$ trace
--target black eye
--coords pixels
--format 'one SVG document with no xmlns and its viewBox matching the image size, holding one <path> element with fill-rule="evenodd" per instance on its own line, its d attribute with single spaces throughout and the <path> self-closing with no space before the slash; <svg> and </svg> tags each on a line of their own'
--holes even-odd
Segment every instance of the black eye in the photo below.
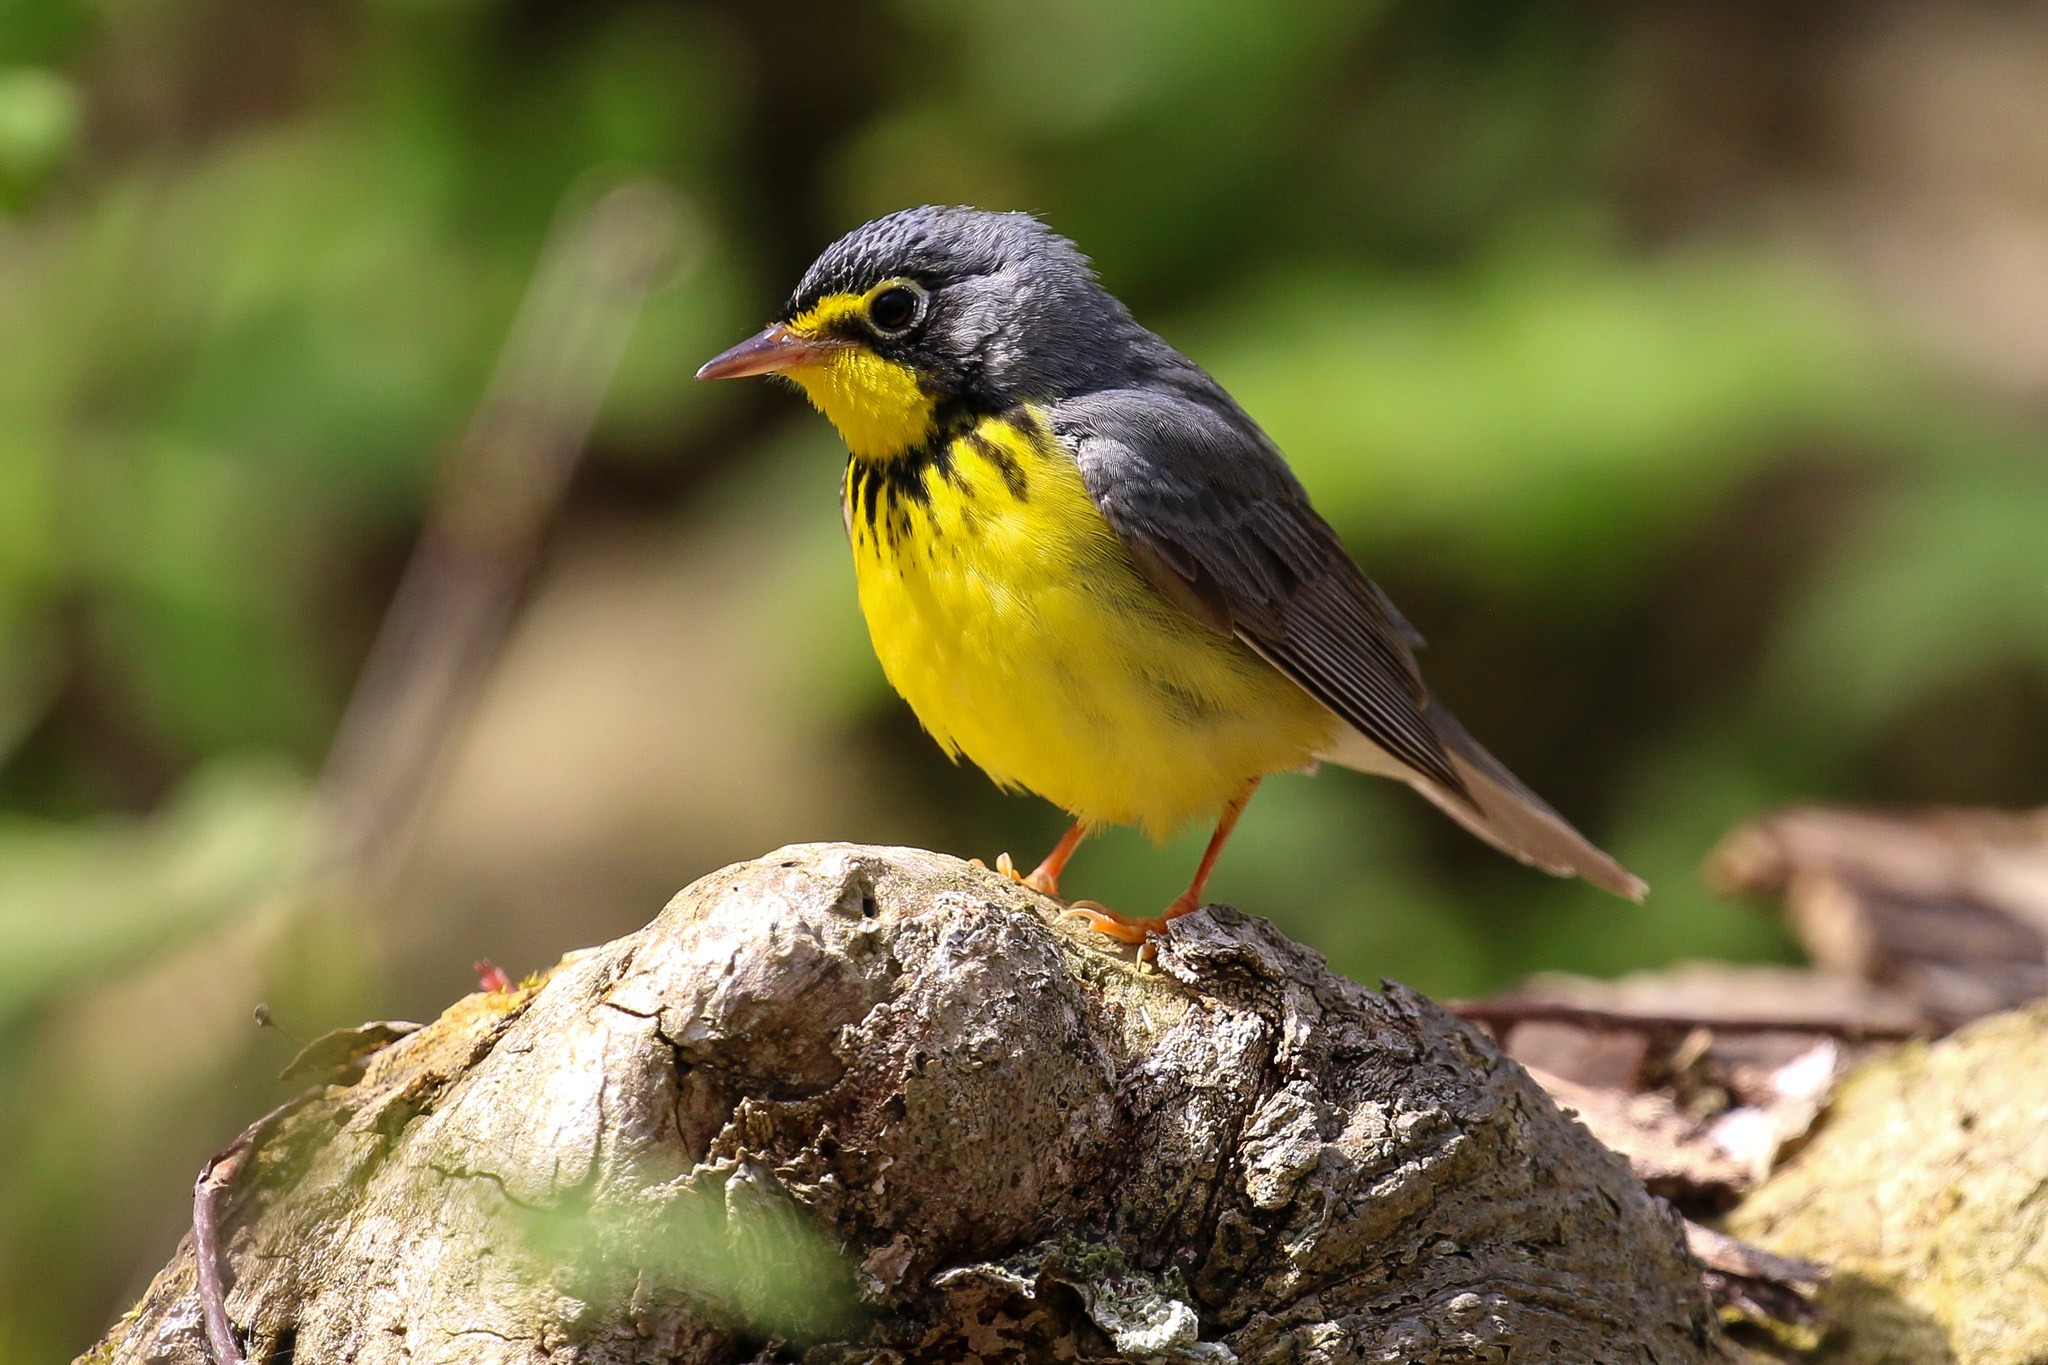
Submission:
<svg viewBox="0 0 2048 1365">
<path fill-rule="evenodd" d="M 893 286 L 878 293 L 870 302 L 868 308 L 868 319 L 878 332 L 889 335 L 898 334 L 910 327 L 917 317 L 921 298 L 914 290 L 904 286 Z"/>
</svg>

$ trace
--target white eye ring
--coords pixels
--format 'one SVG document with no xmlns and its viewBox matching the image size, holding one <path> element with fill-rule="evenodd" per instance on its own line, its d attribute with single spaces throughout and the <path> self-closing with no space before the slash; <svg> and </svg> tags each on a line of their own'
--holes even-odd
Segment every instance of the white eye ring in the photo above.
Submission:
<svg viewBox="0 0 2048 1365">
<path fill-rule="evenodd" d="M 864 311 L 865 320 L 869 328 L 882 338 L 890 339 L 904 335 L 923 319 L 928 297 L 927 291 L 915 282 L 907 279 L 892 279 L 877 287 L 868 297 Z M 888 325 L 889 320 L 878 315 L 878 310 L 886 299 L 892 311 L 902 306 L 898 300 L 908 298 L 909 311 L 903 315 L 900 324 Z"/>
</svg>

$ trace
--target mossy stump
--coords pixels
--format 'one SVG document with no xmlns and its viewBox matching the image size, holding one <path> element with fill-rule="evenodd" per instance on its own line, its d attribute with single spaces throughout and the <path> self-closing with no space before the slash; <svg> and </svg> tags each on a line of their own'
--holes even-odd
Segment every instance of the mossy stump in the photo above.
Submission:
<svg viewBox="0 0 2048 1365">
<path fill-rule="evenodd" d="M 385 1362 L 885 1361 L 1698 1362 L 1724 1350 L 1677 1220 L 1480 1033 L 1402 987 L 1368 992 L 1262 922 L 1219 907 L 1177 921 L 1151 962 L 1059 921 L 1052 902 L 983 869 L 924 851 L 813 844 L 789 848 L 698 881 L 641 932 L 568 959 L 537 988 L 472 998 L 373 1056 L 360 1080 L 315 1091 L 269 1126 L 225 1204 L 228 1309 L 254 1360 Z M 189 1239 L 93 1358 L 184 1363 L 208 1360 Z"/>
</svg>

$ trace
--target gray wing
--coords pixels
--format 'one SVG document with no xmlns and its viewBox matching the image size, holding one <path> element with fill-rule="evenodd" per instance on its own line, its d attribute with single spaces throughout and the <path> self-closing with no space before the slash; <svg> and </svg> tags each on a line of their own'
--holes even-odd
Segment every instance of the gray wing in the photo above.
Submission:
<svg viewBox="0 0 2048 1365">
<path fill-rule="evenodd" d="M 1090 493 L 1147 578 L 1191 615 L 1244 640 L 1300 686 L 1391 755 L 1463 800 L 1470 796 L 1430 716 L 1431 703 L 1410 649 L 1421 641 L 1380 590 L 1354 564 L 1271 443 L 1219 388 L 1206 386 L 1200 396 L 1158 388 L 1099 391 L 1060 401 L 1048 411 L 1053 430 L 1074 453 Z"/>
</svg>

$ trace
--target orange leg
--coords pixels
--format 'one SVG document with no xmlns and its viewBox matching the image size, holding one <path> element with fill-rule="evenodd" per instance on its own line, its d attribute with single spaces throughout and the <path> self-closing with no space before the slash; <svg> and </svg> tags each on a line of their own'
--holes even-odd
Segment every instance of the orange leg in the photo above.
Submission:
<svg viewBox="0 0 2048 1365">
<path fill-rule="evenodd" d="M 1008 854 L 1000 855 L 997 861 L 997 870 L 1044 895 L 1057 898 L 1059 879 L 1069 861 L 1087 833 L 1086 827 L 1078 820 L 1067 831 L 1039 865 L 1030 874 L 1017 874 Z"/>
<path fill-rule="evenodd" d="M 1254 777 L 1224 807 L 1189 887 L 1157 917 L 1148 919 L 1127 917 L 1090 902 L 1075 902 L 1066 913 L 1085 920 L 1098 932 L 1127 943 L 1142 943 L 1149 936 L 1163 935 L 1168 921 L 1201 908 L 1206 885 L 1221 852 L 1260 781 Z"/>
</svg>

